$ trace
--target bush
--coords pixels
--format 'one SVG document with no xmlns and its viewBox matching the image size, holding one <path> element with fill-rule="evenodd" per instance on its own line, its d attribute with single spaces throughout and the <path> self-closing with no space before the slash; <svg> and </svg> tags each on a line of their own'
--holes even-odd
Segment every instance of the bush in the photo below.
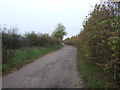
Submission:
<svg viewBox="0 0 120 90">
<path fill-rule="evenodd" d="M 109 2 L 101 5 L 96 5 L 96 6 L 93 11 L 90 15 L 86 20 L 84 23 L 83 27 L 84 27 L 80 34 L 77 36 L 70 38 L 66 39 L 65 42 L 67 44 L 71 44 L 76 46 L 80 49 L 81 49 L 84 54 L 85 57 L 92 62 L 93 62 L 97 65 L 98 65 L 103 68 L 104 71 L 109 73 L 113 78 L 115 83 L 118 82 L 119 85 L 120 79 L 120 32 L 119 26 L 120 28 L 120 17 L 119 13 L 114 10 L 119 9 L 120 9 L 119 5 L 120 5 L 119 3 L 113 3 Z"/>
<path fill-rule="evenodd" d="M 61 40 L 57 39 L 59 38 L 55 38 L 51 36 L 50 36 L 47 34 L 39 34 L 38 32 L 38 34 L 32 31 L 31 33 L 28 33 L 24 35 L 23 36 L 16 33 L 17 28 L 9 28 L 5 27 L 1 28 L 0 26 L 0 30 L 2 30 L 2 63 L 5 64 L 8 62 L 9 62 L 10 58 L 14 55 L 16 50 L 24 47 L 30 47 L 34 46 L 41 47 L 51 45 L 59 45 L 61 44 Z"/>
</svg>

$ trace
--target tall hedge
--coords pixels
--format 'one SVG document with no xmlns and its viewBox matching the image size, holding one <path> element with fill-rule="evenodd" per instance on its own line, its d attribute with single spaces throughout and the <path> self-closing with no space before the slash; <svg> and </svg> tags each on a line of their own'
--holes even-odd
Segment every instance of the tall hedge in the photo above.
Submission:
<svg viewBox="0 0 120 90">
<path fill-rule="evenodd" d="M 110 73 L 113 77 L 114 81 L 119 83 L 120 81 L 120 2 L 108 2 L 100 5 L 96 5 L 94 9 L 90 14 L 88 18 L 87 17 L 84 23 L 83 28 L 83 29 L 78 36 L 75 36 L 71 38 L 66 39 L 65 42 L 66 44 L 70 44 L 75 45 L 82 51 L 87 59 L 92 61 L 93 62 L 97 65 L 98 65 L 103 68 L 104 71 Z"/>
</svg>

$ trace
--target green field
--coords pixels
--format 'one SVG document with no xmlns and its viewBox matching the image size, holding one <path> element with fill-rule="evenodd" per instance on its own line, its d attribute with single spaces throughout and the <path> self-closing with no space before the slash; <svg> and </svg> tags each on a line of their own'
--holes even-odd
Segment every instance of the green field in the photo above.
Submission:
<svg viewBox="0 0 120 90">
<path fill-rule="evenodd" d="M 36 59 L 41 57 L 42 56 L 54 51 L 58 49 L 62 48 L 62 46 L 47 46 L 45 47 L 35 47 L 27 48 L 29 47 L 19 49 L 15 51 L 14 55 L 12 56 L 6 64 L 1 65 L 2 67 L 2 73 L 3 75 L 16 70 L 20 68 L 24 65 L 31 62 L 35 61 Z"/>
<path fill-rule="evenodd" d="M 87 60 L 84 56 L 82 52 L 79 50 L 78 51 L 78 56 L 77 54 L 78 57 L 79 69 L 81 73 L 83 78 L 85 81 L 87 85 L 87 88 L 116 88 L 117 87 L 114 83 L 112 78 L 110 76 L 103 72 L 103 70 L 98 66 L 92 63 L 90 62 L 92 61 Z"/>
</svg>

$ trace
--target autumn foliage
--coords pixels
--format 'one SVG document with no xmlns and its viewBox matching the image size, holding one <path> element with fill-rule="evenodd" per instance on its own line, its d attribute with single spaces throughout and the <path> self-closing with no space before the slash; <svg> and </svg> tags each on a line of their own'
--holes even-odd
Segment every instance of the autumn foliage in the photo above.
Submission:
<svg viewBox="0 0 120 90">
<path fill-rule="evenodd" d="M 103 70 L 109 74 L 113 77 L 114 82 L 119 84 L 120 80 L 120 2 L 107 2 L 100 5 L 96 5 L 94 9 L 88 16 L 84 22 L 83 26 L 83 30 L 81 31 L 79 35 L 69 38 L 68 37 L 65 41 L 66 44 L 74 45 L 78 47 L 78 49 L 79 49 L 83 52 L 85 57 L 92 62 L 93 62 L 97 65 L 98 65 L 103 68 Z"/>
</svg>

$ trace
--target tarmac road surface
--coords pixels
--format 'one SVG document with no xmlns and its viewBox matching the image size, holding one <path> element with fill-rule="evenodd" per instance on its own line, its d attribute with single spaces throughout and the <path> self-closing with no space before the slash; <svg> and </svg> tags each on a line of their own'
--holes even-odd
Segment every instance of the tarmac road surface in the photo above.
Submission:
<svg viewBox="0 0 120 90">
<path fill-rule="evenodd" d="M 61 49 L 52 53 L 48 54 L 29 64 L 14 72 L 7 75 L 2 78 L 2 84 L 3 88 L 81 88 L 85 87 L 85 86 L 79 72 L 78 73 L 77 64 L 77 60 L 76 53 L 77 55 L 76 49 L 75 47 L 66 45 Z"/>
</svg>

